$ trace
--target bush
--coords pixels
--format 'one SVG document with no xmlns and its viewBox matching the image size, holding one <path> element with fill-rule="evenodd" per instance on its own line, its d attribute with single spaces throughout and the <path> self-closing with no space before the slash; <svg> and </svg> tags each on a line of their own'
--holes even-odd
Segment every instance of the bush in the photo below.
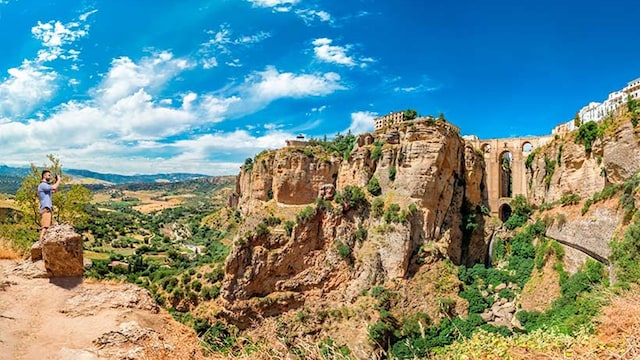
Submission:
<svg viewBox="0 0 640 360">
<path fill-rule="evenodd" d="M 375 218 L 379 218 L 383 215 L 384 211 L 384 201 L 380 198 L 375 198 L 372 203 L 371 206 L 372 214 Z"/>
<path fill-rule="evenodd" d="M 560 204 L 561 202 L 562 206 L 573 205 L 577 204 L 580 200 L 580 196 L 576 194 L 570 193 L 572 194 L 567 194 L 563 195 L 560 199 Z"/>
<path fill-rule="evenodd" d="M 374 196 L 377 196 L 381 194 L 381 187 L 378 180 L 374 175 L 369 181 L 367 185 L 367 189 L 370 194 Z"/>
<path fill-rule="evenodd" d="M 315 214 L 315 209 L 310 206 L 306 206 L 301 212 L 296 215 L 296 219 L 298 223 L 302 223 L 307 221 L 312 218 Z"/>
<path fill-rule="evenodd" d="M 389 169 L 389 180 L 393 182 L 394 181 L 395 181 L 397 170 L 395 166 L 391 166 Z"/>
<path fill-rule="evenodd" d="M 640 283 L 640 252 L 637 250 L 640 249 L 640 221 L 637 220 L 628 226 L 621 240 L 612 240 L 611 245 L 612 251 L 611 258 L 618 281 L 625 282 Z"/>
<path fill-rule="evenodd" d="M 392 203 L 387 208 L 384 214 L 384 219 L 386 223 L 390 223 L 394 222 L 396 223 L 401 222 L 400 206 L 398 204 Z"/>
<path fill-rule="evenodd" d="M 378 141 L 375 141 L 374 144 L 374 148 L 372 152 L 371 153 L 371 159 L 374 161 L 376 161 L 380 159 L 382 155 L 382 143 Z"/>
<path fill-rule="evenodd" d="M 289 220 L 287 221 L 286 221 L 284 225 L 284 229 L 287 235 L 290 236 L 291 236 L 296 223 L 293 221 Z"/>
<path fill-rule="evenodd" d="M 346 186 L 340 194 L 340 197 L 335 197 L 341 201 L 345 208 L 345 210 L 352 209 L 359 209 L 367 204 L 366 196 L 360 187 L 354 186 Z"/>
<path fill-rule="evenodd" d="M 579 129 L 575 139 L 577 143 L 583 144 L 587 153 L 591 152 L 592 148 L 592 144 L 598 136 L 598 127 L 597 123 L 593 121 L 589 121 L 589 122 L 582 124 Z"/>
<path fill-rule="evenodd" d="M 336 246 L 338 253 L 340 257 L 346 260 L 350 260 L 352 251 L 351 247 L 346 244 L 342 242 L 337 242 Z"/>
<path fill-rule="evenodd" d="M 361 243 L 366 239 L 368 235 L 368 231 L 360 225 L 359 224 L 358 228 L 355 233 L 355 238 L 356 242 Z"/>
<path fill-rule="evenodd" d="M 519 194 L 514 197 L 510 204 L 513 210 L 513 212 L 511 216 L 504 224 L 507 229 L 512 230 L 516 228 L 524 225 L 527 221 L 529 217 L 533 212 L 533 209 L 526 199 L 523 195 Z"/>
</svg>

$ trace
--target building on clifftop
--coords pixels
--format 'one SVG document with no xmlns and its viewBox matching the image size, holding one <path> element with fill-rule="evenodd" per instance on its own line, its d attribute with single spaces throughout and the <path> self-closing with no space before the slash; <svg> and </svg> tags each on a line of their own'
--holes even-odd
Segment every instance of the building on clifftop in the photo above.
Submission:
<svg viewBox="0 0 640 360">
<path fill-rule="evenodd" d="M 628 97 L 635 99 L 640 99 L 640 77 L 627 84 L 623 89 L 612 92 L 608 95 L 607 99 L 601 103 L 597 102 L 591 102 L 579 110 L 578 115 L 582 124 L 590 121 L 599 122 L 607 116 L 612 113 L 621 105 L 626 103 Z M 576 125 L 573 119 L 556 127 L 552 130 L 552 134 L 560 134 L 572 131 L 576 129 Z"/>
</svg>

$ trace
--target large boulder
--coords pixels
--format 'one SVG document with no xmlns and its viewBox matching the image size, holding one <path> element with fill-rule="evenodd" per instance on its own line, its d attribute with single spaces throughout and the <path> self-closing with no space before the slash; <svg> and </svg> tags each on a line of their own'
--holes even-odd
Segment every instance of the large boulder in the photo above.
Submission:
<svg viewBox="0 0 640 360">
<path fill-rule="evenodd" d="M 42 254 L 45 268 L 49 277 L 73 277 L 82 276 L 84 268 L 83 263 L 83 249 L 82 238 L 70 224 L 56 224 L 48 229 L 44 237 L 42 247 Z"/>
</svg>

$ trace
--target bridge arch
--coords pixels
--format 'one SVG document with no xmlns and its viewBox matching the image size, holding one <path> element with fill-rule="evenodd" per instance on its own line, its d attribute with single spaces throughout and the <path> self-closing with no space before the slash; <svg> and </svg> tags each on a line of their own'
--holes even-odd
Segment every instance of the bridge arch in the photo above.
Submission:
<svg viewBox="0 0 640 360">
<path fill-rule="evenodd" d="M 500 153 L 499 159 L 500 167 L 500 172 L 499 183 L 500 181 L 499 197 L 502 198 L 506 197 L 509 198 L 512 196 L 513 190 L 513 155 L 510 150 L 505 150 Z"/>
<path fill-rule="evenodd" d="M 512 138 L 482 139 L 468 139 L 467 141 L 473 144 L 474 148 L 480 150 L 483 154 L 485 164 L 487 197 L 490 210 L 493 216 L 501 217 L 501 206 L 510 201 L 512 197 L 520 194 L 528 197 L 529 190 L 528 183 L 528 173 L 525 164 L 527 156 L 534 150 L 552 141 L 554 136 Z M 508 167 L 504 168 L 503 163 L 505 154 L 510 154 Z"/>
<path fill-rule="evenodd" d="M 500 206 L 499 211 L 499 217 L 502 222 L 504 222 L 510 217 L 512 213 L 512 209 L 510 205 L 508 203 L 504 203 Z"/>
</svg>

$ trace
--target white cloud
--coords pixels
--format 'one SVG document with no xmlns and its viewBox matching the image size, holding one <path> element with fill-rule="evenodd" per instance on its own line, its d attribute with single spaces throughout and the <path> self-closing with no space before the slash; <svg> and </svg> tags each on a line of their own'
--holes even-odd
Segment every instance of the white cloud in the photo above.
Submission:
<svg viewBox="0 0 640 360">
<path fill-rule="evenodd" d="M 351 123 L 348 129 L 344 132 L 349 131 L 354 134 L 359 134 L 367 132 L 372 132 L 374 128 L 373 120 L 377 115 L 377 113 L 365 111 L 359 111 L 351 114 Z"/>
<path fill-rule="evenodd" d="M 87 32 L 85 28 L 81 28 L 79 23 L 75 22 L 71 22 L 67 24 L 63 24 L 59 21 L 52 21 L 45 23 L 38 21 L 38 25 L 32 27 L 31 31 L 34 37 L 42 41 L 43 46 L 48 47 L 59 47 L 65 44 L 73 42 L 78 39 L 87 35 Z"/>
<path fill-rule="evenodd" d="M 322 61 L 326 62 L 339 64 L 349 66 L 355 66 L 355 62 L 353 58 L 347 55 L 348 47 L 344 47 L 333 45 L 331 45 L 333 41 L 327 38 L 317 38 L 312 43 L 314 46 L 314 51 L 316 58 Z"/>
<path fill-rule="evenodd" d="M 88 35 L 89 26 L 78 22 L 71 22 L 64 24 L 59 21 L 53 20 L 45 23 L 38 21 L 37 25 L 31 28 L 32 35 L 42 43 L 43 49 L 38 51 L 37 61 L 42 63 L 46 62 L 50 62 L 59 58 L 66 60 L 77 60 L 80 53 L 78 50 L 70 49 L 66 49 L 67 46 Z M 80 15 L 80 19 L 83 23 L 92 12 L 91 12 Z"/>
<path fill-rule="evenodd" d="M 227 65 L 231 67 L 242 67 L 242 62 L 241 64 L 240 59 L 233 59 L 232 61 L 226 62 L 226 66 Z"/>
<path fill-rule="evenodd" d="M 95 9 L 84 13 L 79 16 L 79 20 L 84 22 L 85 21 L 87 20 L 89 16 L 98 12 L 99 11 Z"/>
<path fill-rule="evenodd" d="M 200 105 L 200 110 L 202 111 L 202 115 L 206 117 L 208 122 L 218 122 L 223 120 L 224 116 L 228 114 L 230 106 L 237 103 L 241 102 L 241 98 L 234 96 L 227 98 L 218 98 L 212 95 L 207 94 L 203 96 Z"/>
<path fill-rule="evenodd" d="M 188 110 L 191 109 L 192 105 L 192 103 L 196 100 L 198 96 L 197 94 L 193 92 L 190 92 L 183 96 L 182 107 L 182 109 Z"/>
<path fill-rule="evenodd" d="M 207 30 L 206 33 L 213 36 L 207 41 L 202 43 L 198 52 L 200 56 L 200 62 L 205 70 L 218 66 L 218 58 L 225 56 L 231 60 L 224 62 L 227 66 L 238 67 L 242 66 L 240 60 L 236 58 L 232 58 L 233 54 L 233 48 L 238 46 L 249 47 L 270 37 L 272 34 L 263 31 L 250 35 L 243 35 L 234 38 L 232 30 L 228 24 L 223 24 L 218 31 Z"/>
<path fill-rule="evenodd" d="M 0 116 L 22 116 L 28 114 L 38 106 L 52 97 L 56 88 L 55 83 L 58 77 L 57 73 L 49 68 L 37 64 L 26 60 L 19 67 L 8 69 L 9 76 L 4 79 L 0 85 Z"/>
<path fill-rule="evenodd" d="M 266 102 L 270 102 L 279 98 L 299 98 L 313 96 L 324 96 L 345 88 L 340 82 L 340 77 L 337 73 L 329 72 L 322 74 L 297 74 L 286 72 L 281 73 L 274 67 L 269 66 L 265 71 L 255 73 L 248 77 L 245 82 L 249 84 L 249 93 L 256 99 Z"/>
<path fill-rule="evenodd" d="M 422 85 L 411 86 L 401 87 L 395 87 L 393 90 L 396 92 L 404 92 L 408 93 L 421 92 L 431 92 L 435 91 L 439 89 L 439 87 L 428 87 L 424 85 L 420 84 Z"/>
<path fill-rule="evenodd" d="M 143 58 L 139 63 L 134 63 L 129 57 L 120 57 L 112 61 L 112 66 L 101 83 L 95 91 L 99 95 L 99 99 L 105 103 L 110 104 L 135 93 L 144 88 L 148 91 L 155 91 L 164 85 L 182 71 L 192 68 L 193 64 L 186 59 L 174 58 L 170 52 L 164 51 L 157 52 L 148 57 Z"/>
<path fill-rule="evenodd" d="M 299 9 L 294 12 L 307 23 L 311 23 L 317 19 L 322 22 L 333 22 L 332 16 L 327 12 L 322 10 L 304 9 Z"/>
<path fill-rule="evenodd" d="M 252 3 L 254 7 L 272 8 L 274 10 L 280 12 L 287 12 L 291 10 L 291 7 L 299 2 L 299 0 L 247 0 Z"/>
<path fill-rule="evenodd" d="M 218 66 L 218 63 L 216 58 L 215 57 L 211 57 L 209 58 L 204 58 L 200 60 L 201 63 L 203 68 L 206 69 L 210 69 Z"/>
</svg>

